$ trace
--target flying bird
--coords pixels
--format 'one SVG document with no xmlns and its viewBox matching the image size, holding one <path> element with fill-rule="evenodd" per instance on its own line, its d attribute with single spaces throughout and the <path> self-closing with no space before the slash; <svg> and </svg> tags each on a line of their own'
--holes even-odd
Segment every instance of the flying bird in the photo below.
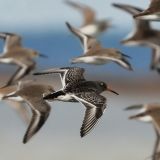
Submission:
<svg viewBox="0 0 160 160">
<path fill-rule="evenodd" d="M 49 104 L 43 100 L 43 96 L 44 94 L 48 94 L 54 91 L 53 87 L 49 85 L 34 83 L 36 82 L 30 83 L 32 82 L 27 83 L 23 82 L 20 82 L 19 85 L 18 89 L 14 92 L 3 97 L 3 99 L 19 101 L 21 102 L 22 101 L 26 103 L 30 108 L 32 112 L 32 117 L 30 123 L 26 132 L 23 139 L 23 143 L 27 143 L 30 139 L 32 137 L 39 131 L 46 121 L 47 120 L 50 113 L 51 108 Z"/>
<path fill-rule="evenodd" d="M 7 100 L 5 102 L 14 109 L 27 125 L 29 122 L 29 118 L 30 116 L 28 110 L 26 106 L 23 102 L 23 101 Z M 5 96 L 14 92 L 17 90 L 17 86 L 19 85 L 12 85 L 2 88 L 0 88 L 0 100 L 4 100 L 3 99 Z"/>
<path fill-rule="evenodd" d="M 142 46 L 148 47 L 152 49 L 152 58 L 150 68 L 151 70 L 155 70 L 158 72 L 160 72 L 160 35 L 160 30 L 153 29 L 149 21 L 141 19 L 134 19 L 135 23 L 134 29 L 131 31 L 125 39 L 121 41 L 123 45 Z M 139 8 L 134 6 L 124 4 L 114 3 L 113 6 L 117 8 L 121 9 L 132 15 L 132 16 L 141 12 L 143 10 Z"/>
<path fill-rule="evenodd" d="M 139 19 L 149 20 L 154 21 L 160 21 L 160 0 L 151 0 L 149 7 L 145 10 L 139 13 L 134 15 L 134 18 Z"/>
<path fill-rule="evenodd" d="M 73 67 L 65 67 L 67 68 L 51 69 L 37 73 L 35 73 L 35 75 L 39 75 L 56 73 L 60 74 L 62 84 L 62 88 L 58 91 L 49 94 L 45 96 L 44 97 L 45 100 L 53 100 L 51 99 L 57 100 L 55 99 L 62 101 L 74 101 L 79 102 L 86 107 L 85 115 L 84 118 L 83 123 L 81 127 L 80 132 L 81 137 L 83 137 L 89 133 L 93 128 L 96 124 L 102 115 L 107 105 L 106 98 L 99 94 L 105 91 L 110 91 L 116 94 L 118 94 L 118 93 L 110 89 L 109 88 L 107 84 L 101 81 L 86 81 L 83 75 L 85 70 L 83 68 Z"/>
<path fill-rule="evenodd" d="M 9 81 L 8 81 L 4 87 L 10 85 L 19 80 L 20 80 L 27 75 L 34 69 L 36 64 L 34 60 L 34 58 L 39 56 L 43 57 L 47 57 L 45 55 L 41 54 L 34 50 L 33 49 L 25 48 L 22 46 L 21 39 L 23 39 L 19 35 L 11 33 L 0 32 L 0 39 L 3 39 L 5 42 L 4 49 L 3 47 L 3 52 L 0 56 L 0 63 L 10 64 L 14 64 L 18 66 L 18 67 L 17 71 L 13 74 Z"/>
<path fill-rule="evenodd" d="M 76 58 L 72 59 L 71 63 L 84 63 L 97 65 L 101 65 L 107 63 L 111 61 L 116 63 L 124 68 L 129 70 L 133 70 L 130 64 L 127 59 L 129 56 L 122 53 L 118 50 L 114 48 L 103 48 L 99 42 L 94 38 L 90 36 L 84 34 L 79 30 L 75 28 L 74 28 L 68 23 L 66 23 L 67 26 L 70 31 L 79 38 L 83 46 L 84 53 L 83 55 Z"/>
<path fill-rule="evenodd" d="M 66 0 L 65 3 L 70 6 L 76 9 L 81 12 L 84 18 L 84 20 L 83 24 L 79 29 L 82 33 L 95 37 L 96 37 L 106 30 L 111 27 L 110 21 L 108 20 L 97 20 L 95 11 L 90 7 L 81 3 L 74 2 L 69 0 Z"/>
<path fill-rule="evenodd" d="M 156 103 L 152 103 L 154 104 L 143 104 L 131 106 L 126 108 L 125 110 L 138 110 L 138 113 L 129 117 L 129 119 L 133 119 L 138 120 L 143 122 L 147 122 L 152 123 L 156 134 L 157 139 L 156 137 L 156 139 L 154 148 L 153 153 L 153 159 L 156 160 L 157 154 L 159 152 L 158 150 L 160 143 L 160 104 Z"/>
</svg>

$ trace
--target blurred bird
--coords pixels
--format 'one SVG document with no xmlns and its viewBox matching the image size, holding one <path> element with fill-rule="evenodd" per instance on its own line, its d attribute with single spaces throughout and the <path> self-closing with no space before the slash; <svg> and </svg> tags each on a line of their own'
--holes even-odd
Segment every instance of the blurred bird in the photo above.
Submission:
<svg viewBox="0 0 160 160">
<path fill-rule="evenodd" d="M 28 48 L 24 48 L 21 43 L 21 39 L 22 39 L 19 35 L 11 33 L 8 33 L 0 32 L 0 38 L 4 40 L 5 42 L 4 49 L 3 47 L 3 52 L 0 56 L 0 63 L 13 64 L 17 65 L 19 67 L 15 73 L 14 73 L 10 79 L 6 84 L 5 86 L 7 86 L 14 83 L 15 82 L 21 79 L 25 76 L 29 74 L 35 67 L 36 64 L 33 59 L 36 57 L 40 56 L 42 57 L 46 57 L 45 55 L 41 54 L 34 50 Z"/>
<path fill-rule="evenodd" d="M 153 152 L 153 160 L 158 160 L 154 157 L 157 157 L 158 149 L 158 148 L 160 144 L 160 104 L 154 103 L 156 104 L 144 104 L 131 106 L 126 108 L 125 110 L 138 110 L 138 113 L 134 115 L 129 117 L 129 119 L 134 119 L 139 120 L 145 122 L 149 122 L 153 124 L 155 130 L 156 136 L 157 137 L 156 140 Z"/>
<path fill-rule="evenodd" d="M 160 31 L 152 28 L 149 21 L 138 19 L 134 19 L 135 23 L 135 25 L 134 30 L 125 38 L 127 39 L 121 40 L 122 44 L 129 45 L 135 45 L 144 46 L 152 48 L 152 54 L 151 67 L 150 65 L 151 70 L 158 70 L 156 71 L 160 72 Z M 127 12 L 132 15 L 140 13 L 142 10 L 142 9 L 129 5 L 122 4 L 116 3 L 114 3 L 113 6 L 117 8 L 121 9 Z"/>
<path fill-rule="evenodd" d="M 150 7 L 145 10 L 139 13 L 134 15 L 134 18 L 147 20 L 160 21 L 160 0 L 151 0 L 151 1 L 149 6 Z"/>
<path fill-rule="evenodd" d="M 65 67 L 67 68 L 52 69 L 40 72 L 41 73 L 35 73 L 35 75 L 39 75 L 56 73 L 60 74 L 62 85 L 62 89 L 56 92 L 51 93 L 45 96 L 44 97 L 45 100 L 53 100 L 51 99 L 57 100 L 55 99 L 62 101 L 71 101 L 75 100 L 75 101 L 79 102 L 86 107 L 85 115 L 81 129 L 80 133 L 81 137 L 83 137 L 89 133 L 93 128 L 96 124 L 100 118 L 102 116 L 107 104 L 106 103 L 106 98 L 99 94 L 105 91 L 110 91 L 116 94 L 118 94 L 118 93 L 110 89 L 109 88 L 104 82 L 100 81 L 86 81 L 83 75 L 85 70 L 83 68 L 73 67 Z"/>
<path fill-rule="evenodd" d="M 65 3 L 70 6 L 76 9 L 82 13 L 84 18 L 84 22 L 82 26 L 78 29 L 83 33 L 94 37 L 96 37 L 106 30 L 111 27 L 110 21 L 108 20 L 97 20 L 96 18 L 96 14 L 94 10 L 88 6 L 81 3 L 74 2 L 69 0 L 65 0 Z"/>
<path fill-rule="evenodd" d="M 50 107 L 48 103 L 43 100 L 43 96 L 44 94 L 48 94 L 54 91 L 53 87 L 49 85 L 33 83 L 29 83 L 21 82 L 23 83 L 19 83 L 19 85 L 18 89 L 14 92 L 7 95 L 3 97 L 3 99 L 19 101 L 21 102 L 22 101 L 26 103 L 30 108 L 32 112 L 32 117 L 30 123 L 26 132 L 23 139 L 23 143 L 27 143 L 33 135 L 35 135 L 41 128 L 44 124 L 48 117 L 50 112 Z"/>
<path fill-rule="evenodd" d="M 6 102 L 12 107 L 13 107 L 18 114 L 19 116 L 20 114 L 20 116 L 27 125 L 29 122 L 29 113 L 24 103 L 23 102 L 23 101 L 7 100 Z M 17 90 L 17 85 L 10 85 L 12 86 L 3 87 L 5 88 L 0 88 L 0 100 L 2 100 L 5 96 L 14 92 Z"/>
<path fill-rule="evenodd" d="M 94 38 L 90 36 L 84 34 L 79 30 L 75 28 L 74 28 L 68 23 L 66 23 L 67 26 L 71 32 L 79 38 L 83 46 L 84 52 L 84 54 L 83 55 L 76 58 L 72 59 L 71 63 L 84 63 L 97 65 L 101 65 L 109 62 L 112 61 L 116 63 L 126 69 L 131 70 L 132 70 L 132 68 L 130 64 L 127 59 L 127 58 L 131 58 L 129 56 L 122 53 L 118 50 L 114 48 L 103 48 L 99 42 Z"/>
</svg>

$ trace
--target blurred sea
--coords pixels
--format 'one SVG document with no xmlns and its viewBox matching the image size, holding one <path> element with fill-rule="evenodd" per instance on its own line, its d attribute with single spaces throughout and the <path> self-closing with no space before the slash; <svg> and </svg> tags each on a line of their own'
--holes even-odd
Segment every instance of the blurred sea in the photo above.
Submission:
<svg viewBox="0 0 160 160">
<path fill-rule="evenodd" d="M 87 68 L 85 74 L 87 79 L 102 80 L 108 82 L 111 87 L 121 95 L 117 96 L 107 93 L 108 103 L 108 108 L 99 123 L 89 135 L 81 139 L 79 135 L 79 130 L 81 126 L 84 114 L 84 107 L 79 104 L 56 102 L 52 103 L 52 109 L 51 114 L 45 125 L 35 137 L 33 137 L 29 143 L 25 145 L 22 144 L 22 138 L 25 132 L 26 127 L 21 120 L 16 114 L 13 109 L 8 106 L 5 102 L 1 102 L 0 123 L 0 160 L 21 160 L 19 159 L 30 160 L 79 160 L 83 159 L 92 160 L 106 159 L 115 160 L 141 160 L 151 155 L 154 141 L 154 133 L 151 125 L 127 120 L 127 116 L 133 113 L 125 113 L 123 109 L 128 106 L 134 104 L 155 102 L 159 102 L 160 87 L 159 82 L 160 75 L 155 72 L 151 72 L 149 69 L 150 64 L 151 50 L 147 48 L 137 47 L 127 47 L 120 45 L 119 41 L 126 35 L 127 30 L 120 33 L 112 31 L 103 35 L 100 39 L 104 46 L 118 48 L 126 54 L 133 58 L 129 60 L 134 68 L 134 72 L 130 72 L 112 63 L 101 66 L 96 66 L 80 64 L 76 65 L 78 66 Z M 81 54 L 82 50 L 79 41 L 66 29 L 65 31 L 59 32 L 41 34 L 27 33 L 22 34 L 24 40 L 23 42 L 24 46 L 35 49 L 42 53 L 47 54 L 49 58 L 47 59 L 37 58 L 38 65 L 37 70 L 54 67 L 70 66 L 70 59 Z M 1 83 L 3 83 L 11 74 L 16 67 L 0 64 Z M 56 88 L 60 87 L 60 83 L 57 81 L 59 76 L 49 76 L 50 81 Z M 37 78 L 42 80 L 42 77 Z M 55 78 L 55 81 L 50 78 Z M 1 41 L 0 45 L 3 46 Z"/>
</svg>

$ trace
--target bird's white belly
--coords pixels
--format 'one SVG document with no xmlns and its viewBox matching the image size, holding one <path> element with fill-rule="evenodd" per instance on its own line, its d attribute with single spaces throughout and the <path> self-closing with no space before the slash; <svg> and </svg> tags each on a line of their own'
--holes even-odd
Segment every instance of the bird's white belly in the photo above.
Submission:
<svg viewBox="0 0 160 160">
<path fill-rule="evenodd" d="M 78 61 L 81 62 L 91 64 L 95 64 L 99 65 L 104 64 L 108 62 L 108 60 L 100 57 L 94 56 L 88 56 L 84 57 L 81 57 L 76 60 L 80 60 Z"/>
<path fill-rule="evenodd" d="M 127 41 L 127 42 L 123 44 L 130 46 L 145 45 L 144 44 L 138 41 Z"/>
<path fill-rule="evenodd" d="M 160 20 L 160 13 L 158 14 L 146 15 L 138 17 L 138 19 L 149 20 L 156 20 L 154 21 Z"/>
<path fill-rule="evenodd" d="M 12 63 L 12 59 L 10 58 L 0 58 L 0 62 L 5 63 Z"/>
<path fill-rule="evenodd" d="M 99 31 L 97 26 L 93 24 L 89 25 L 86 26 L 81 28 L 80 31 L 85 34 L 95 37 L 99 35 Z"/>
<path fill-rule="evenodd" d="M 67 101 L 73 100 L 73 96 L 72 98 L 69 94 L 64 95 L 58 96 L 58 98 L 56 98 L 56 100 L 68 102 Z"/>
<path fill-rule="evenodd" d="M 138 118 L 138 120 L 145 122 L 151 122 L 152 120 L 151 116 L 146 116 Z"/>
<path fill-rule="evenodd" d="M 15 101 L 22 102 L 23 101 L 22 97 L 18 96 L 16 97 L 8 97 L 9 100 L 14 100 Z"/>
</svg>

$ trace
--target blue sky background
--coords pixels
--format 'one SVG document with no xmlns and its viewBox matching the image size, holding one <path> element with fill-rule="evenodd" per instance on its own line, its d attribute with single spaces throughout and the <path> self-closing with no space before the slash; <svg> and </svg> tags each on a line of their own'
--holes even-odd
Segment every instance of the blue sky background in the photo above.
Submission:
<svg viewBox="0 0 160 160">
<path fill-rule="evenodd" d="M 1 0 L 0 3 L 0 17 L 1 25 L 0 30 L 20 31 L 46 32 L 50 31 L 61 30 L 65 30 L 64 22 L 67 21 L 71 22 L 74 24 L 81 24 L 82 17 L 81 16 L 77 11 L 71 8 L 63 3 L 63 0 L 33 0 L 35 1 L 29 0 L 13 0 L 15 1 L 7 0 L 3 1 Z M 97 16 L 101 18 L 109 18 L 114 21 L 113 22 L 113 23 L 121 28 L 124 28 L 130 24 L 130 17 L 126 14 L 125 13 L 118 10 L 110 5 L 114 1 L 112 0 L 102 0 L 98 1 L 86 0 L 82 0 L 80 1 L 84 3 L 90 5 L 95 9 L 98 14 Z M 149 2 L 150 1 L 144 0 L 137 0 L 133 1 L 123 0 L 116 0 L 115 2 L 127 3 L 140 6 L 143 6 L 143 8 L 146 8 Z"/>
</svg>

